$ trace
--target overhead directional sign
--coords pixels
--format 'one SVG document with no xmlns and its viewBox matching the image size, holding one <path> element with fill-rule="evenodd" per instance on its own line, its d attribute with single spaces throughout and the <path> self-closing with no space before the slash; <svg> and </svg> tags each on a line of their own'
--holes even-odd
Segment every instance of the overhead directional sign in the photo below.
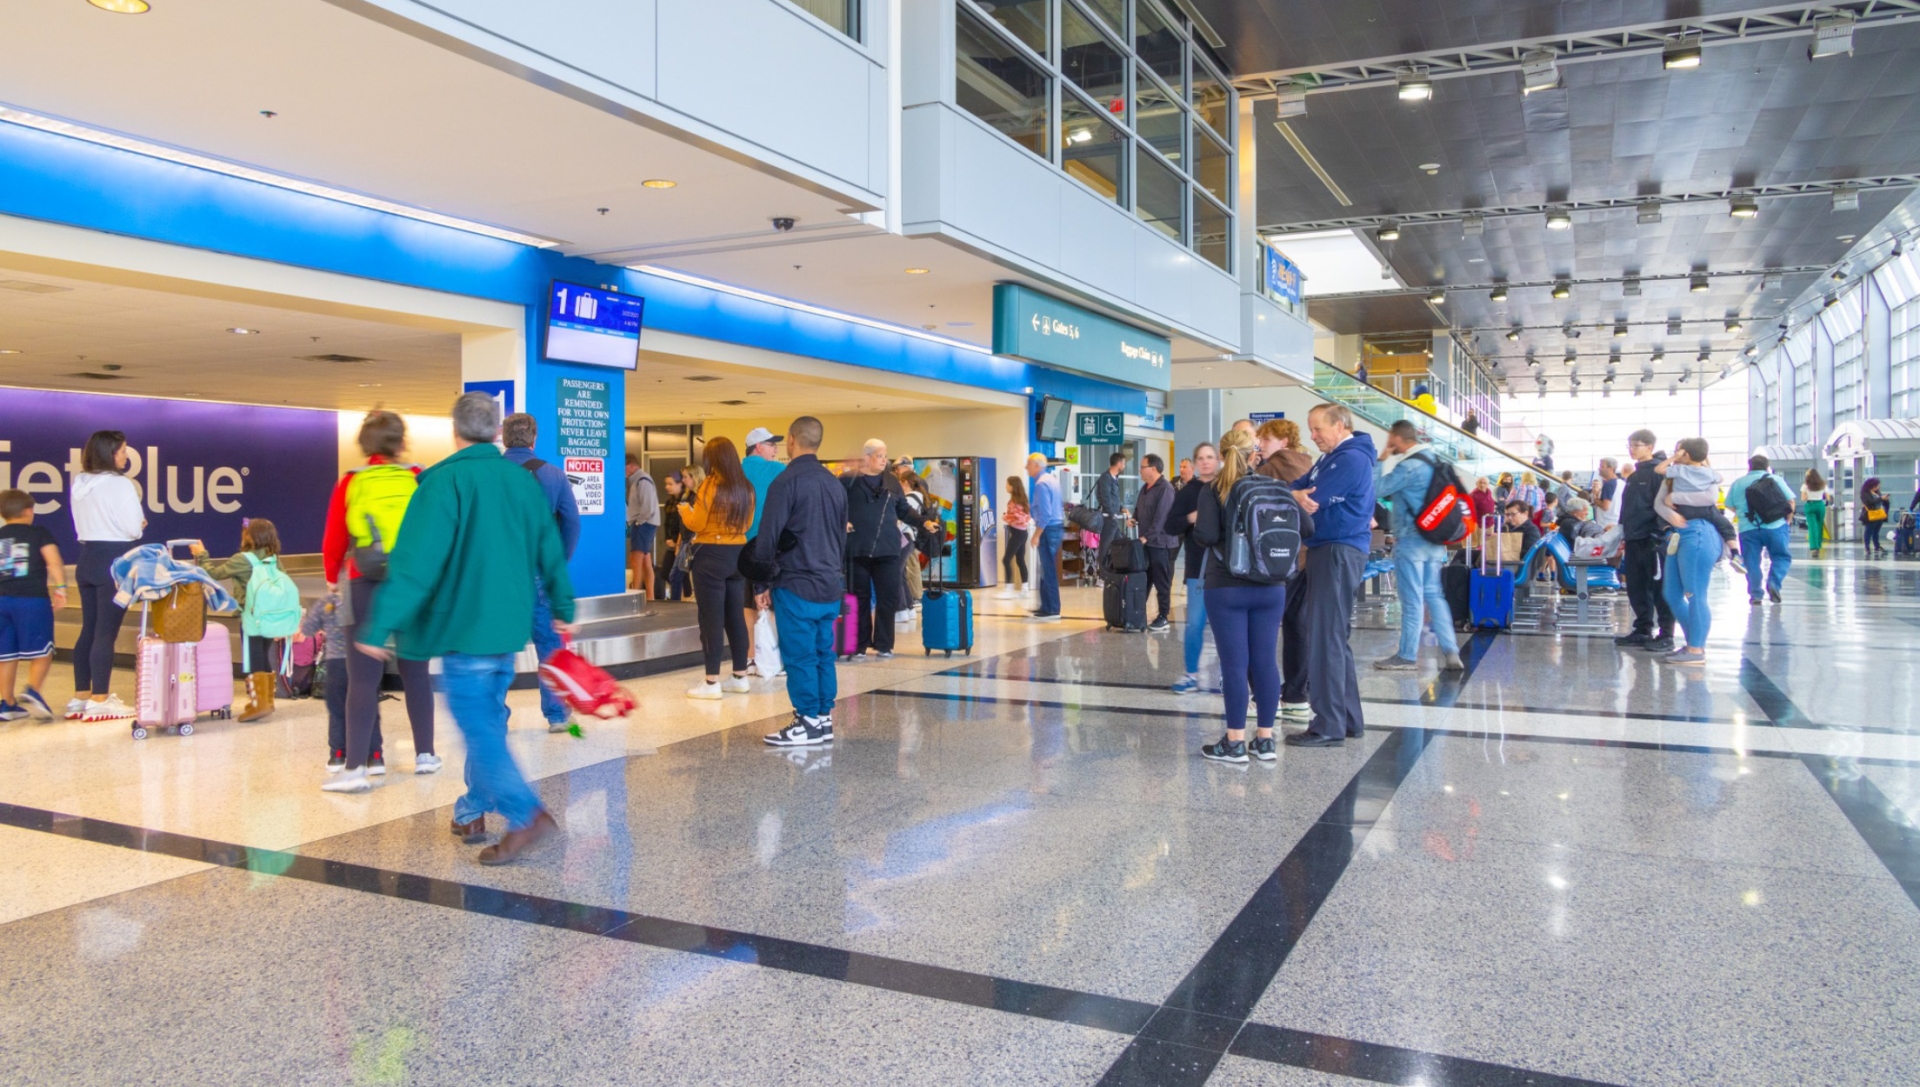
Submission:
<svg viewBox="0 0 1920 1087">
<path fill-rule="evenodd" d="M 1102 444 L 1117 444 L 1125 439 L 1125 418 L 1123 413 L 1082 413 L 1077 416 L 1077 438 L 1081 443 Z"/>
<path fill-rule="evenodd" d="M 1133 386 L 1164 391 L 1171 389 L 1170 340 L 1019 284 L 1001 283 L 994 290 L 995 318 L 993 344 L 994 353 Z"/>
</svg>

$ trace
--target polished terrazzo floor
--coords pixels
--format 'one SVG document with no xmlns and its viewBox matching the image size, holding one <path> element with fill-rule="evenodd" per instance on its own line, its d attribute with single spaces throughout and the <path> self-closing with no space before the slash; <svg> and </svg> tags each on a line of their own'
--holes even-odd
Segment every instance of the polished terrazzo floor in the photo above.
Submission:
<svg viewBox="0 0 1920 1087">
<path fill-rule="evenodd" d="M 445 832 L 458 774 L 414 777 L 404 728 L 390 728 L 392 775 L 369 797 L 322 795 L 323 711 L 301 701 L 260 726 L 211 723 L 194 736 L 132 742 L 117 725 L 0 724 L 0 1084 L 989 1084 L 1238 1085 L 1912 1084 L 1920 1073 L 1920 681 L 1920 565 L 1839 561 L 1798 566 L 1781 605 L 1752 609 L 1722 572 L 1708 667 L 1684 672 L 1601 638 L 1532 633 L 1470 638 L 1467 676 L 1362 672 L 1369 734 L 1338 750 L 1284 750 L 1276 763 L 1229 768 L 1193 755 L 1220 727 L 1218 694 L 1172 695 L 1179 638 L 1103 632 L 1092 592 L 1069 590 L 1065 623 L 1033 626 L 984 593 L 976 655 L 847 665 L 832 749 L 776 752 L 757 742 L 785 711 L 777 684 L 715 704 L 688 702 L 685 674 L 635 681 L 643 707 L 630 723 L 556 738 L 539 726 L 531 692 L 516 692 L 513 744 L 566 836 L 524 863 L 487 870 Z M 1362 661 L 1392 652 L 1392 613 L 1365 613 L 1352 641 Z"/>
</svg>

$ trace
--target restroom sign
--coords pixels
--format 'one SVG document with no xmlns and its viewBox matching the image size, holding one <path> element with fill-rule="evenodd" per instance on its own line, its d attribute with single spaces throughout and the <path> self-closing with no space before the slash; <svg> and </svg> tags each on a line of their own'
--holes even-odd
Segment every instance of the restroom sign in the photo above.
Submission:
<svg viewBox="0 0 1920 1087">
<path fill-rule="evenodd" d="M 564 469 L 581 515 L 595 515 L 604 513 L 606 505 L 605 482 L 605 459 L 596 457 L 566 457 L 564 461 Z"/>
<path fill-rule="evenodd" d="M 1116 444 L 1125 438 L 1124 413 L 1104 413 L 1082 413 L 1077 416 L 1077 437 L 1082 443 L 1105 444 Z"/>
</svg>

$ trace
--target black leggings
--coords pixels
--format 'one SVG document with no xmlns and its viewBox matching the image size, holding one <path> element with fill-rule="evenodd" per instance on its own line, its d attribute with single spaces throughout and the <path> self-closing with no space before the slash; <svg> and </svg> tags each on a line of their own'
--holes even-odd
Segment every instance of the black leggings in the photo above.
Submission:
<svg viewBox="0 0 1920 1087">
<path fill-rule="evenodd" d="M 745 674 L 748 666 L 748 633 L 745 619 L 746 583 L 737 570 L 739 552 L 742 546 L 701 543 L 691 564 L 690 573 L 695 593 L 706 675 L 719 677 L 724 657 L 723 649 L 730 649 L 734 673 Z"/>
<path fill-rule="evenodd" d="M 1864 525 L 1864 550 L 1884 550 L 1884 546 L 1881 541 L 1881 536 L 1885 521 L 1866 521 Z"/>
<path fill-rule="evenodd" d="M 73 649 L 73 660 L 76 697 L 90 693 L 94 699 L 104 699 L 109 692 L 117 638 L 127 610 L 114 603 L 116 588 L 111 573 L 111 563 L 136 544 L 126 541 L 92 542 L 82 541 L 75 578 L 82 614 L 82 627 Z"/>
<path fill-rule="evenodd" d="M 1029 531 L 1024 529 L 1015 529 L 1009 527 L 1006 531 L 1003 545 L 1005 550 L 1002 556 L 1003 579 L 1010 584 L 1026 584 L 1030 579 L 1026 554 Z M 1014 572 L 1017 566 L 1019 577 L 1015 579 Z"/>
<path fill-rule="evenodd" d="M 345 632 L 349 648 L 346 656 L 347 708 L 347 770 L 358 769 L 366 764 L 373 746 L 373 737 L 378 721 L 378 703 L 386 662 L 355 649 L 361 625 L 371 614 L 378 584 L 357 577 L 350 582 L 353 622 Z M 397 662 L 417 756 L 434 752 L 434 699 L 428 661 L 402 659 Z"/>
</svg>

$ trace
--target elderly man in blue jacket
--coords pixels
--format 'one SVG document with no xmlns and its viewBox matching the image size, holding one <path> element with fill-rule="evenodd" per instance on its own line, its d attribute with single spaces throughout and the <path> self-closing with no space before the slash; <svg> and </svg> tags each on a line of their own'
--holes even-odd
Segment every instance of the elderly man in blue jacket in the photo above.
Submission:
<svg viewBox="0 0 1920 1087">
<path fill-rule="evenodd" d="M 1307 539 L 1302 604 L 1285 628 L 1286 640 L 1303 639 L 1306 649 L 1305 692 L 1286 691 L 1283 702 L 1311 701 L 1312 715 L 1307 731 L 1286 735 L 1285 744 L 1302 747 L 1342 746 L 1347 738 L 1362 736 L 1364 728 L 1355 664 L 1350 644 L 1352 607 L 1367 560 L 1375 501 L 1375 447 L 1369 435 L 1353 431 L 1351 412 L 1340 404 L 1322 404 L 1308 413 L 1309 433 L 1323 455 L 1306 475 L 1293 483 L 1295 499 L 1313 516 L 1313 535 Z"/>
</svg>

